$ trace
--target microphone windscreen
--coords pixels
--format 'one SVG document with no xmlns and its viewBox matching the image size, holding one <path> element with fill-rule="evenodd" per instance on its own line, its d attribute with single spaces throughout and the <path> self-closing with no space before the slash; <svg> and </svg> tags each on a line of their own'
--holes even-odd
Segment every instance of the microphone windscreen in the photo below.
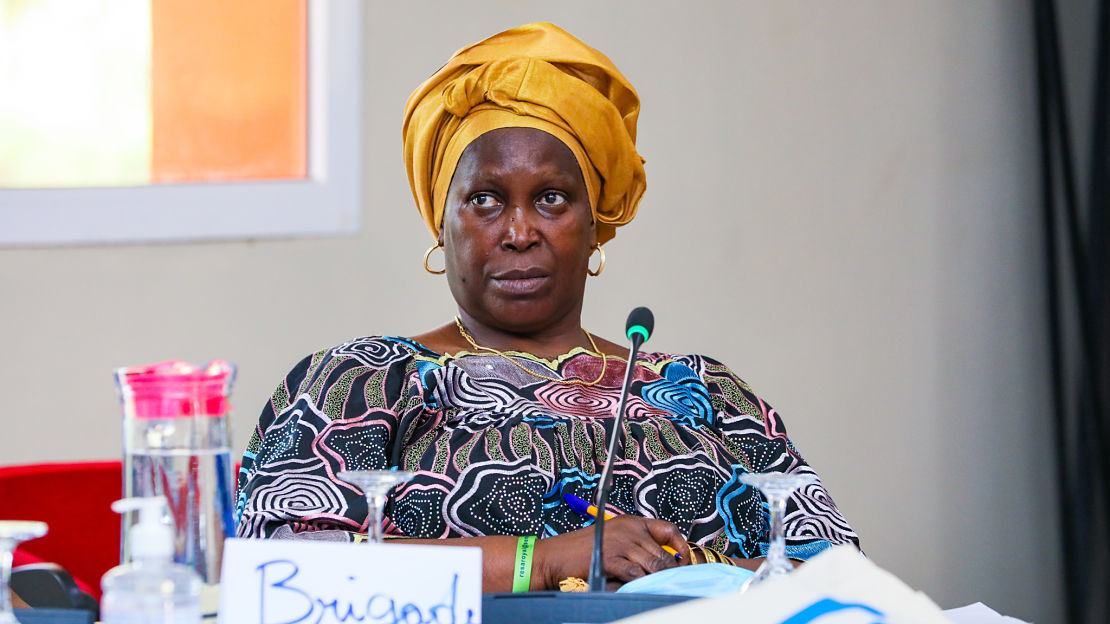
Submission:
<svg viewBox="0 0 1110 624">
<path fill-rule="evenodd" d="M 632 340 L 634 335 L 641 335 L 641 342 L 648 340 L 654 328 L 654 319 L 653 314 L 649 308 L 641 306 L 634 309 L 630 313 L 626 322 L 626 335 L 628 339 Z"/>
</svg>

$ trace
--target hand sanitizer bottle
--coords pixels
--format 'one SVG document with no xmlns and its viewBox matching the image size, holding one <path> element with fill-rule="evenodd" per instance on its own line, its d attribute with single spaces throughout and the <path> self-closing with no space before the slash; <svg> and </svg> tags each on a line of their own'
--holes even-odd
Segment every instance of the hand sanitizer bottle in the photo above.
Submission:
<svg viewBox="0 0 1110 624">
<path fill-rule="evenodd" d="M 140 520 L 130 528 L 127 536 L 133 562 L 111 569 L 102 579 L 101 619 L 104 624 L 197 624 L 201 621 L 200 595 L 201 581 L 198 575 L 188 567 L 173 561 L 174 545 L 174 529 L 163 520 L 168 514 L 167 502 L 163 497 L 129 498 L 114 502 L 111 508 L 118 513 L 138 510 Z"/>
</svg>

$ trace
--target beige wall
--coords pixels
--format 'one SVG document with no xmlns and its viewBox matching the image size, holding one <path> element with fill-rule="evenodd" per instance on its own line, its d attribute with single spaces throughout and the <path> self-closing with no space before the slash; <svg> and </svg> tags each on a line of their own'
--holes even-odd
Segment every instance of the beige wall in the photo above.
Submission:
<svg viewBox="0 0 1110 624">
<path fill-rule="evenodd" d="M 786 416 L 793 439 L 820 472 L 873 559 L 948 608 L 979 599 L 1008 614 L 1050 623 L 1061 619 L 1040 253 L 1031 29 L 1025 4 L 1004 0 L 800 2 L 649 2 L 379 1 L 365 3 L 365 223 L 360 235 L 351 238 L 0 251 L 0 374 L 4 387 L 0 464 L 118 455 L 118 408 L 111 372 L 116 366 L 161 360 L 225 358 L 240 364 L 234 440 L 243 445 L 260 406 L 286 369 L 308 351 L 367 333 L 411 334 L 449 320 L 454 308 L 441 279 L 423 274 L 419 259 L 430 239 L 415 215 L 400 158 L 400 114 L 406 95 L 456 48 L 509 26 L 540 19 L 554 21 L 608 53 L 638 88 L 644 102 L 639 139 L 651 182 L 638 219 L 609 245 L 606 274 L 589 285 L 585 325 L 603 335 L 617 337 L 628 309 L 643 303 L 657 311 L 656 350 L 707 352 L 729 363 Z"/>
</svg>

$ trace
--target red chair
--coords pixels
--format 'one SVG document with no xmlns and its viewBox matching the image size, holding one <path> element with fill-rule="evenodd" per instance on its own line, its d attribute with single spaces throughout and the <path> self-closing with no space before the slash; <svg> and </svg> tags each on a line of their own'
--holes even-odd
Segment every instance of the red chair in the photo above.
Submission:
<svg viewBox="0 0 1110 624">
<path fill-rule="evenodd" d="M 110 509 L 110 503 L 122 497 L 122 465 L 120 461 L 98 461 L 94 462 L 56 463 L 0 467 L 0 520 L 36 520 L 46 522 L 50 528 L 46 536 L 22 544 L 15 553 L 14 565 L 44 562 L 56 563 L 70 573 L 81 589 L 99 600 L 101 576 L 120 562 L 120 516 Z"/>
</svg>

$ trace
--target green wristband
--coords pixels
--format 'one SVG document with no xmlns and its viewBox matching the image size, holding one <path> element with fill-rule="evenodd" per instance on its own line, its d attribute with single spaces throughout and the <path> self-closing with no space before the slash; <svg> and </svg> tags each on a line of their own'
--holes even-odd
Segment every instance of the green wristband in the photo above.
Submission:
<svg viewBox="0 0 1110 624">
<path fill-rule="evenodd" d="M 532 563 L 534 546 L 537 536 L 519 536 L 517 545 L 512 587 L 512 592 L 529 592 L 532 569 Z"/>
</svg>

